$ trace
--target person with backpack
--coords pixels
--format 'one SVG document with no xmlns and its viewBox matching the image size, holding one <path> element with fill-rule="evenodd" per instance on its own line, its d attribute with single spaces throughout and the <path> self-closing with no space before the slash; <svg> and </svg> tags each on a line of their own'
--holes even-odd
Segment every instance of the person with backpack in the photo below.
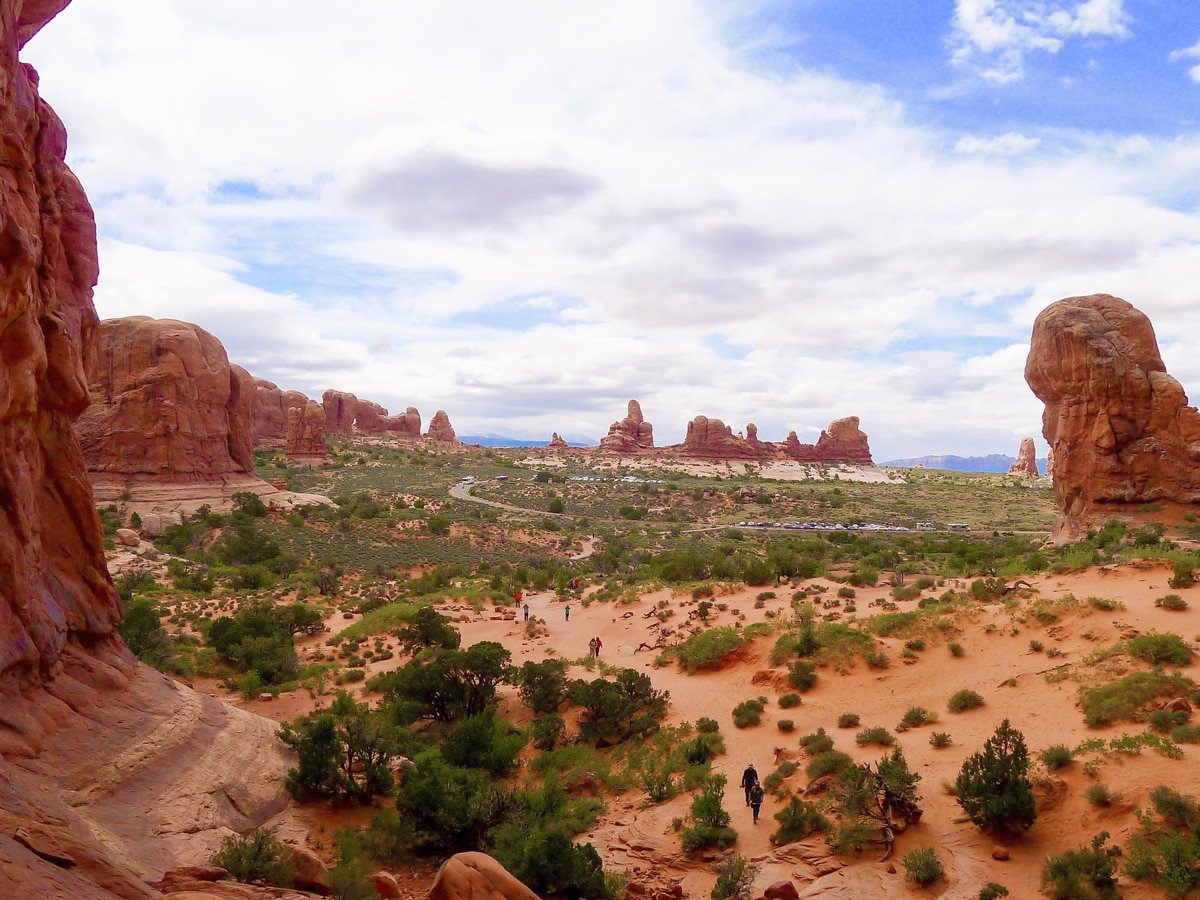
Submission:
<svg viewBox="0 0 1200 900">
<path fill-rule="evenodd" d="M 596 658 L 597 654 L 597 640 L 594 636 L 593 638 L 589 640 L 589 658 Z"/>
<path fill-rule="evenodd" d="M 753 823 L 757 825 L 761 806 L 765 797 L 765 793 L 761 783 L 756 781 L 750 789 L 749 794 L 749 804 L 752 810 L 753 816 Z"/>
<path fill-rule="evenodd" d="M 750 764 L 743 773 L 740 784 L 745 793 L 746 805 L 750 807 L 750 796 L 751 788 L 759 781 L 757 772 L 754 765 Z"/>
</svg>

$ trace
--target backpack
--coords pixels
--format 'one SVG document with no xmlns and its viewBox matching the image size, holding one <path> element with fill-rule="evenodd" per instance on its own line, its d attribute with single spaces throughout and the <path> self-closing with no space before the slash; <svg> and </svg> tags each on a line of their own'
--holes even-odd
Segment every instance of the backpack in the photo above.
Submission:
<svg viewBox="0 0 1200 900">
<path fill-rule="evenodd" d="M 753 804 L 762 804 L 764 797 L 764 790 L 761 784 L 756 784 L 750 789 L 750 802 Z"/>
</svg>

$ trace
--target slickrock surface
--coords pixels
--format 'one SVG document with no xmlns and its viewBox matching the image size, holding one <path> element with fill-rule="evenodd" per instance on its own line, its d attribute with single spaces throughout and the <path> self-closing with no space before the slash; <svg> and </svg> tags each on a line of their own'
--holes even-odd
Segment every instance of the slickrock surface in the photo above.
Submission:
<svg viewBox="0 0 1200 900">
<path fill-rule="evenodd" d="M 1159 500 L 1192 503 L 1200 501 L 1200 412 L 1189 404 L 1182 386 L 1166 372 L 1149 319 L 1125 300 L 1105 294 L 1063 299 L 1049 306 L 1036 318 L 1024 377 L 1033 391 L 1044 403 L 1043 434 L 1053 450 L 1055 497 L 1061 517 L 1056 533 L 1077 531 L 1095 504 L 1138 504 Z"/>
<path fill-rule="evenodd" d="M 513 876 L 498 862 L 486 854 L 475 852 L 467 852 L 454 855 L 442 865 L 429 895 L 429 900 L 538 900 L 537 895 Z"/>
</svg>

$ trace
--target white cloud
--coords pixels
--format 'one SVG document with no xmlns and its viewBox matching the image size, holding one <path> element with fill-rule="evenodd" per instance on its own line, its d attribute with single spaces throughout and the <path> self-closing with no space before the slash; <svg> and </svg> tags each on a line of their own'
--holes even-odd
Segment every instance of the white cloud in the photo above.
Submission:
<svg viewBox="0 0 1200 900">
<path fill-rule="evenodd" d="M 1127 38 L 1130 34 L 1128 26 L 1131 20 L 1123 5 L 1124 0 L 1084 0 L 1080 2 L 1064 2 L 1060 0 L 956 0 L 952 40 L 955 62 L 976 64 L 985 79 L 1002 83 L 1022 77 L 1025 56 L 1031 52 L 1057 53 L 1068 39 L 1086 37 Z"/>
<path fill-rule="evenodd" d="M 1171 52 L 1168 59 L 1173 62 L 1189 59 L 1200 59 L 1200 41 L 1196 44 L 1184 49 Z M 1200 64 L 1190 67 L 1188 73 L 1192 81 L 1200 84 Z"/>
<path fill-rule="evenodd" d="M 963 154 L 992 155 L 1011 156 L 1031 152 L 1039 146 L 1041 139 L 1028 137 L 1016 132 L 1009 132 L 993 138 L 983 138 L 970 135 L 960 138 L 954 145 L 955 152 Z"/>
<path fill-rule="evenodd" d="M 710 4 L 680 0 L 588 2 L 457 0 L 451 6 L 366 0 L 340 16 L 314 0 L 166 0 L 151 5 L 91 0 L 70 6 L 26 49 L 71 136 L 71 160 L 96 208 L 102 243 L 98 307 L 105 316 L 137 313 L 193 320 L 222 338 L 232 358 L 260 376 L 313 395 L 334 386 L 398 409 L 447 410 L 459 431 L 601 436 L 632 396 L 640 399 L 661 443 L 681 440 L 687 420 L 704 413 L 779 440 L 793 427 L 808 441 L 834 417 L 859 415 L 879 458 L 1015 450 L 1014 439 L 1039 429 L 1040 408 L 1021 378 L 1021 349 L 1038 310 L 1063 296 L 1107 289 L 1143 307 L 1169 342 L 1200 332 L 1191 286 L 1200 282 L 1200 219 L 1173 207 L 1200 175 L 1200 142 L 1105 136 L 1053 153 L 1021 132 L 957 140 L 913 125 L 882 90 L 807 72 L 763 74 L 744 65 L 724 43 Z M 1119 37 L 1128 24 L 1120 3 L 963 3 L 958 6 L 968 57 L 1043 52 L 1083 35 Z"/>
</svg>

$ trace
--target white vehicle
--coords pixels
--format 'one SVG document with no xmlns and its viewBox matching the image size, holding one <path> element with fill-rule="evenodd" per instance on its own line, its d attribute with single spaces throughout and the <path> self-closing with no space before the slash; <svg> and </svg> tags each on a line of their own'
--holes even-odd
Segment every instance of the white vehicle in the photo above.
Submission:
<svg viewBox="0 0 1200 900">
<path fill-rule="evenodd" d="M 462 483 L 465 485 L 472 485 L 476 482 L 475 476 L 469 476 L 462 477 Z"/>
</svg>

